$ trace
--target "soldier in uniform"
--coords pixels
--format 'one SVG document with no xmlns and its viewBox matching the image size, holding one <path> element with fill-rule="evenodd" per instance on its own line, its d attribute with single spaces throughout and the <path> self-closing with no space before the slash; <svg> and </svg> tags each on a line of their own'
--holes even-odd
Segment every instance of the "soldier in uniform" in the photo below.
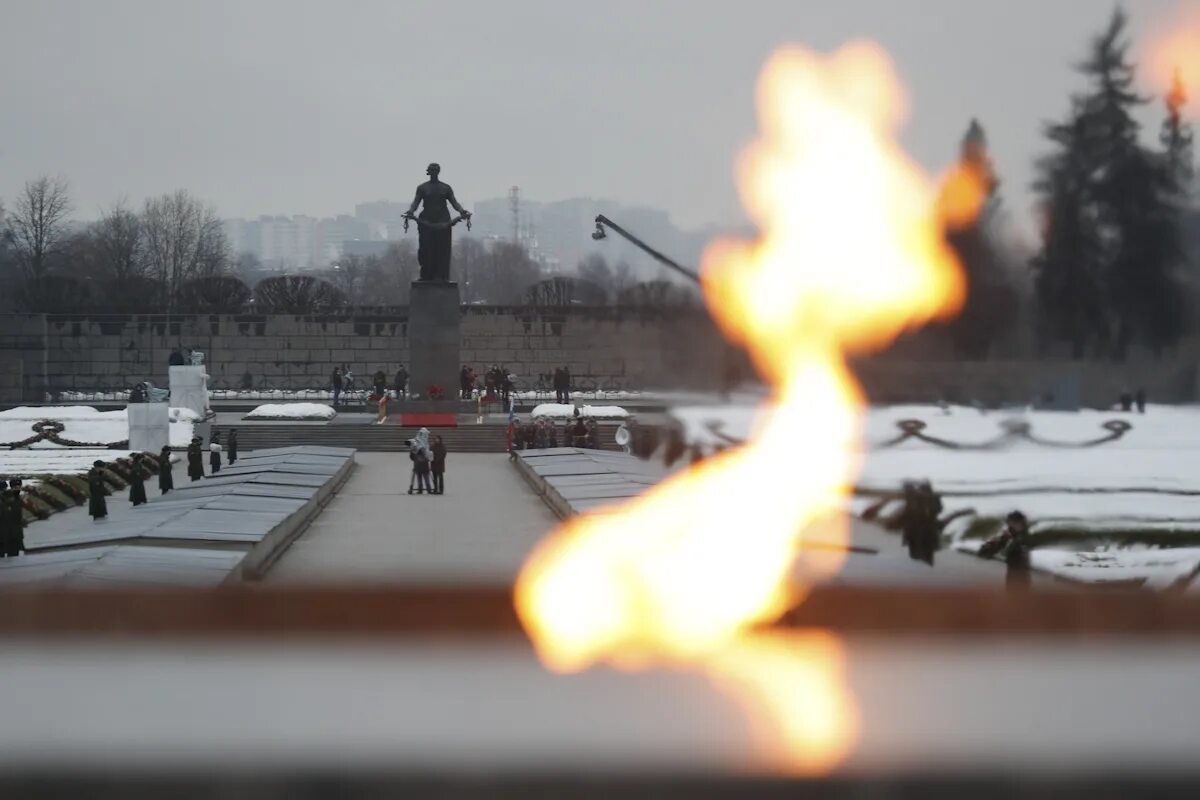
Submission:
<svg viewBox="0 0 1200 800">
<path fill-rule="evenodd" d="M 0 479 L 0 558 L 6 557 L 8 549 L 8 543 L 12 535 L 11 514 L 10 508 L 12 501 L 10 494 L 9 483 Z"/>
<path fill-rule="evenodd" d="M 0 529 L 3 533 L 0 543 L 2 547 L 0 554 L 6 557 L 16 557 L 25 551 L 23 534 L 24 528 L 23 505 L 21 500 L 22 482 L 18 477 L 9 481 L 6 489 L 3 493 L 4 497 L 0 510 Z"/>
<path fill-rule="evenodd" d="M 159 457 L 159 472 L 158 481 L 161 494 L 165 494 L 174 489 L 173 480 L 171 456 L 172 455 L 170 445 L 162 447 Z"/>
<path fill-rule="evenodd" d="M 129 499 L 134 507 L 148 502 L 145 485 L 144 461 L 142 453 L 133 453 L 132 460 Z"/>
<path fill-rule="evenodd" d="M 1006 584 L 1009 589 L 1018 590 L 1028 589 L 1031 585 L 1030 549 L 1032 550 L 1028 519 L 1019 511 L 1013 511 L 1006 518 L 1005 528 L 996 536 L 986 541 L 979 551 L 980 557 L 991 558 L 998 553 L 1003 553 L 1007 565 Z"/>
<path fill-rule="evenodd" d="M 204 476 L 203 465 L 203 456 L 201 446 L 201 440 L 198 436 L 193 438 L 187 449 L 188 476 L 193 481 L 201 480 Z"/>
<path fill-rule="evenodd" d="M 108 492 L 105 483 L 102 471 L 105 466 L 103 461 L 97 460 L 87 474 L 87 481 L 89 489 L 89 514 L 96 522 L 107 517 L 107 511 L 106 497 Z"/>
<path fill-rule="evenodd" d="M 942 509 L 942 503 L 927 480 L 920 482 L 905 482 L 904 487 L 905 506 L 900 518 L 902 533 L 902 542 L 909 550 L 910 558 L 934 565 L 935 552 L 939 549 L 941 529 L 939 515 Z"/>
</svg>

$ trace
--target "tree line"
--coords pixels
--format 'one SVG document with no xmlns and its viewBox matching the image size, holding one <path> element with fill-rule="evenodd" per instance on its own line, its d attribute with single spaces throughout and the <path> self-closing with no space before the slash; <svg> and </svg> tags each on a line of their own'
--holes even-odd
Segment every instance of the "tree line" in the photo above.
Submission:
<svg viewBox="0 0 1200 800">
<path fill-rule="evenodd" d="M 415 245 L 409 241 L 391 242 L 380 256 L 343 255 L 325 269 L 293 274 L 267 273 L 250 253 L 233 257 L 215 210 L 183 190 L 150 199 L 137 211 L 120 202 L 85 227 L 71 225 L 72 206 L 66 181 L 44 176 L 27 183 L 8 214 L 0 204 L 0 280 L 14 290 L 5 294 L 7 310 L 54 313 L 329 313 L 350 308 L 407 306 L 419 270 Z M 602 257 L 588 259 L 579 276 L 547 275 L 521 244 L 459 237 L 453 249 L 453 269 L 466 303 L 545 306 L 625 304 L 629 305 L 676 304 L 685 296 L 664 282 L 634 283 L 627 265 L 618 268 L 615 279 Z"/>
<path fill-rule="evenodd" d="M 984 176 L 988 199 L 975 223 L 963 229 L 948 232 L 947 239 L 964 268 L 968 292 L 962 313 L 942 330 L 961 356 L 986 359 L 998 342 L 1014 335 L 1013 328 L 1027 326 L 1035 348 L 1043 354 L 1057 350 L 1076 358 L 1126 359 L 1135 347 L 1161 355 L 1199 327 L 1191 310 L 1200 296 L 1200 213 L 1195 205 L 1193 133 L 1183 114 L 1188 93 L 1178 72 L 1163 102 L 1164 117 L 1155 140 L 1147 143 L 1134 112 L 1154 100 L 1136 92 L 1136 68 L 1130 60 L 1126 14 L 1118 7 L 1104 31 L 1094 37 L 1077 69 L 1084 80 L 1084 90 L 1071 97 L 1065 117 L 1044 126 L 1049 149 L 1038 161 L 1035 189 L 1040 215 L 1038 248 L 1026 265 L 1027 282 L 997 230 L 1000 182 L 988 157 L 986 136 L 980 124 L 973 120 L 962 142 L 959 165 Z"/>
<path fill-rule="evenodd" d="M 114 311 L 176 310 L 197 281 L 224 277 L 232 266 L 228 244 L 215 210 L 183 190 L 146 200 L 136 212 L 122 201 L 101 213 L 100 219 L 81 228 L 70 223 L 72 207 L 67 182 L 60 178 L 43 177 L 27 182 L 9 212 L 0 206 L 0 265 L 6 285 L 14 287 L 9 299 L 16 310 L 73 311 L 90 307 Z"/>
</svg>

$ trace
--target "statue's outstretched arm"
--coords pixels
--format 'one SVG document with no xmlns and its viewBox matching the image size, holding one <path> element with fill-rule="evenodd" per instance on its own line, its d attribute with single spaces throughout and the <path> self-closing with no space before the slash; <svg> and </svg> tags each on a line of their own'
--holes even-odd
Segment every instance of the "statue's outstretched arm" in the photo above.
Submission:
<svg viewBox="0 0 1200 800">
<path fill-rule="evenodd" d="M 411 216 L 414 215 L 416 210 L 422 199 L 422 195 L 420 187 L 417 188 L 413 201 L 405 215 Z"/>
<path fill-rule="evenodd" d="M 449 191 L 449 195 L 448 199 L 453 208 L 461 215 L 470 216 L 470 213 L 465 210 L 456 199 L 452 187 Z"/>
</svg>

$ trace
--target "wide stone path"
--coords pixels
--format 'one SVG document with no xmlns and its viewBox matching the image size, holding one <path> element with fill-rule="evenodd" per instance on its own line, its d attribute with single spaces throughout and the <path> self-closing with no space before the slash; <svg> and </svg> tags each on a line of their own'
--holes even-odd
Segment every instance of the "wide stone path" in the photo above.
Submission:
<svg viewBox="0 0 1200 800">
<path fill-rule="evenodd" d="M 280 581 L 348 580 L 397 583 L 511 583 L 529 551 L 556 523 L 557 519 L 511 465 L 506 454 L 449 453 L 445 496 L 407 495 L 411 465 L 407 454 L 360 452 L 356 455 L 357 467 L 339 493 L 272 568 L 267 580 Z"/>
</svg>

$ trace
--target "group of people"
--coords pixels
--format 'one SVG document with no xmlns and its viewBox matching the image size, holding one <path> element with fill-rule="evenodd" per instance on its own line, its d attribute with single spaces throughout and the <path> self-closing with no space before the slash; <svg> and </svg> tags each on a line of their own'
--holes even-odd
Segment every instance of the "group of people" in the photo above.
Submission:
<svg viewBox="0 0 1200 800">
<path fill-rule="evenodd" d="M 205 478 L 203 459 L 204 448 L 201 437 L 194 436 L 188 446 L 186 452 L 188 476 L 193 482 Z M 222 454 L 225 449 L 221 446 L 220 432 L 213 432 L 208 448 L 209 456 L 209 466 L 211 474 L 218 474 L 222 466 Z M 237 428 L 230 430 L 228 440 L 228 459 L 230 467 L 237 462 L 238 454 L 238 438 Z"/>
<path fill-rule="evenodd" d="M 431 435 L 429 429 L 422 427 L 410 443 L 410 459 L 412 463 L 412 471 L 408 493 L 444 495 L 444 481 L 447 453 L 447 449 L 440 435 Z"/>
<path fill-rule="evenodd" d="M 24 533 L 24 509 L 22 498 L 23 484 L 21 478 L 13 478 L 6 483 L 0 480 L 0 557 L 16 557 L 25 552 Z"/>
<path fill-rule="evenodd" d="M 481 380 L 474 368 L 468 365 L 463 365 L 460 371 L 460 398 L 466 400 L 470 400 L 477 396 L 487 400 L 494 400 L 498 398 L 507 406 L 515 387 L 516 375 L 512 373 L 503 365 L 492 364 L 485 372 Z"/>
<path fill-rule="evenodd" d="M 935 554 L 940 547 L 942 531 L 945 523 L 938 518 L 944 506 L 928 481 L 908 481 L 903 486 L 904 505 L 898 520 L 902 536 L 902 543 L 907 549 L 911 558 L 933 566 Z M 1021 511 L 1013 511 L 1006 516 L 1004 526 L 998 534 L 985 541 L 978 551 L 980 557 L 989 559 L 1001 554 L 1007 564 L 1006 583 L 1010 589 L 1026 589 L 1031 583 L 1030 553 L 1032 545 L 1029 521 Z"/>
<path fill-rule="evenodd" d="M 600 445 L 600 435 L 598 423 L 594 419 L 576 416 L 574 420 L 563 423 L 561 431 L 554 421 L 544 418 L 537 418 L 530 422 L 522 424 L 519 418 L 514 416 L 508 429 L 509 451 L 554 448 L 559 446 L 597 449 Z"/>
<path fill-rule="evenodd" d="M 381 367 L 372 375 L 371 386 L 372 393 L 371 399 L 375 401 L 386 400 L 393 392 L 396 399 L 407 398 L 409 375 L 404 365 L 400 363 L 394 376 L 390 391 L 387 373 Z M 334 367 L 330 380 L 333 408 L 344 403 L 344 399 L 357 389 L 356 380 L 348 364 Z"/>
<path fill-rule="evenodd" d="M 103 460 L 96 460 L 86 476 L 89 489 L 89 515 L 96 521 L 106 519 L 108 512 L 106 499 L 110 494 L 104 473 L 108 466 Z M 145 482 L 150 472 L 145 465 L 145 456 L 141 453 L 134 453 L 131 457 L 129 500 L 134 507 L 148 503 Z M 194 436 L 186 449 L 187 475 L 194 482 L 205 477 L 203 461 L 203 446 L 201 437 Z M 174 489 L 172 451 L 169 445 L 161 449 L 158 459 L 158 482 L 160 493 L 165 495 Z M 210 473 L 215 474 L 219 472 L 222 464 L 222 449 L 219 433 L 213 432 L 209 447 Z M 237 429 L 231 429 L 228 438 L 228 457 L 230 466 L 234 464 L 238 457 Z"/>
<path fill-rule="evenodd" d="M 486 400 L 499 400 L 507 406 L 513 393 L 517 376 L 502 364 L 490 364 L 481 377 L 471 365 L 463 364 L 460 370 L 459 379 L 459 398 L 465 400 L 471 400 L 478 396 Z M 372 376 L 370 401 L 386 403 L 390 399 L 408 399 L 409 374 L 404 365 L 400 364 L 389 387 L 388 374 L 381 367 Z M 334 368 L 330 378 L 330 388 L 332 395 L 332 404 L 335 408 L 345 403 L 345 398 L 358 388 L 349 365 L 342 365 Z M 556 403 L 569 404 L 572 378 L 569 368 L 565 366 L 554 370 L 552 381 Z M 382 409 L 380 413 L 381 421 L 387 414 Z"/>
</svg>

